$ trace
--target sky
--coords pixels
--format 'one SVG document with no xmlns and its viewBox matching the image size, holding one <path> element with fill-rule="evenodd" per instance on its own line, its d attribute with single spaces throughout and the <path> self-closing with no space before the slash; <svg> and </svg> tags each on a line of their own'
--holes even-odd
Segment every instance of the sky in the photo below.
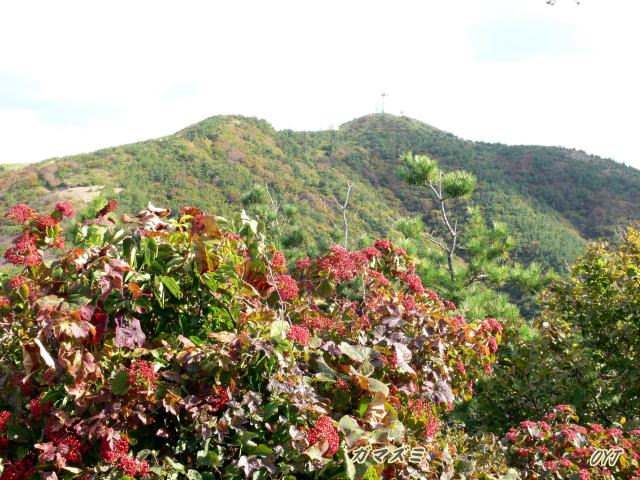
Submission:
<svg viewBox="0 0 640 480">
<path fill-rule="evenodd" d="M 640 168 L 640 144 L 636 128 L 640 107 L 640 1 L 627 0 L 557 0 L 555 7 L 542 0 L 349 0 L 120 1 L 98 2 L 57 0 L 0 2 L 0 163 L 30 162 L 163 136 L 216 114 L 240 114 L 264 118 L 278 129 L 314 130 L 335 128 L 351 119 L 381 110 L 381 93 L 386 91 L 385 112 L 408 115 L 467 139 L 514 144 L 557 145 L 580 149 Z"/>
</svg>

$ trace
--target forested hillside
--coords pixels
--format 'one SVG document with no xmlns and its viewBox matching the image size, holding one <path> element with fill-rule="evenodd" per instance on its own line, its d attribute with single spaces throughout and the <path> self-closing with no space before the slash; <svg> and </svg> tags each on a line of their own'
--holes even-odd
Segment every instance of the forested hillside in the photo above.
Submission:
<svg viewBox="0 0 640 480">
<path fill-rule="evenodd" d="M 475 200 L 490 219 L 505 221 L 518 242 L 516 256 L 525 261 L 535 260 L 557 268 L 579 255 L 586 239 L 610 235 L 618 225 L 640 219 L 640 172 L 632 168 L 579 151 L 553 147 L 513 146 L 466 141 L 414 119 L 378 113 L 350 121 L 335 131 L 307 132 L 277 131 L 264 120 L 234 116 L 213 117 L 166 137 L 43 162 L 18 169 L 6 170 L 0 174 L 0 210 L 4 211 L 17 202 L 28 202 L 35 206 L 65 199 L 75 203 L 90 202 L 97 194 L 116 198 L 124 211 L 138 211 L 149 201 L 170 208 L 191 204 L 227 216 L 243 205 L 250 210 L 267 193 L 279 207 L 280 221 L 296 225 L 281 238 L 285 248 L 313 253 L 343 238 L 343 216 L 334 199 L 344 199 L 348 182 L 354 183 L 347 214 L 352 242 L 380 235 L 395 236 L 400 222 L 420 214 L 429 223 L 427 213 L 432 206 L 424 192 L 403 182 L 398 174 L 400 154 L 410 150 L 431 155 L 446 169 L 461 168 L 473 172 L 479 180 Z"/>
<path fill-rule="evenodd" d="M 640 480 L 639 301 L 640 232 L 636 227 L 619 228 L 640 218 L 640 172 L 608 160 L 561 148 L 517 147 L 470 142 L 411 119 L 376 114 L 349 122 L 336 131 L 308 132 L 276 131 L 265 121 L 240 117 L 213 117 L 165 138 L 5 170 L 0 177 L 0 209 L 4 209 L 0 275 L 0 480 L 125 480 L 178 479 L 383 480 L 405 479 L 532 480 L 544 478 Z M 587 241 L 595 236 L 612 236 L 612 240 Z"/>
</svg>

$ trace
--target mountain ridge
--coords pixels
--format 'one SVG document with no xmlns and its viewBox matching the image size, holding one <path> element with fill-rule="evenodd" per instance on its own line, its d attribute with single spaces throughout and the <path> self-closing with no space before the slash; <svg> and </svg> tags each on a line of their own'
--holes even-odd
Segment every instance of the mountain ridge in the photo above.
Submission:
<svg viewBox="0 0 640 480">
<path fill-rule="evenodd" d="M 294 222 L 310 249 L 323 247 L 340 239 L 342 216 L 336 210 L 334 198 L 343 195 L 349 180 L 355 184 L 350 221 L 354 240 L 364 235 L 398 236 L 398 221 L 426 213 L 432 206 L 427 194 L 405 184 L 397 174 L 400 154 L 410 150 L 431 155 L 446 169 L 470 169 L 478 178 L 477 200 L 489 217 L 506 221 L 520 243 L 517 253 L 522 259 L 539 261 L 558 268 L 578 255 L 587 239 L 611 235 L 618 225 L 640 220 L 640 170 L 576 150 L 559 147 L 515 146 L 466 140 L 415 119 L 387 114 L 370 114 L 344 123 L 337 130 L 311 131 L 276 130 L 265 120 L 237 115 L 213 116 L 188 126 L 171 135 L 83 154 L 51 159 L 0 174 L 0 209 L 8 209 L 12 203 L 30 202 L 36 205 L 67 197 L 84 204 L 97 194 L 116 197 L 124 211 L 137 211 L 149 201 L 176 208 L 190 203 L 227 216 L 240 209 L 245 195 L 257 184 L 267 185 L 274 196 L 297 211 Z"/>
</svg>

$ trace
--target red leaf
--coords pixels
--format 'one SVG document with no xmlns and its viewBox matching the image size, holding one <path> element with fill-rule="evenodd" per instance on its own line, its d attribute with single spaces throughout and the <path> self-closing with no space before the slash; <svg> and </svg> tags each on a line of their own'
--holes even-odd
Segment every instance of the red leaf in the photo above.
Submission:
<svg viewBox="0 0 640 480">
<path fill-rule="evenodd" d="M 140 320 L 133 318 L 126 318 L 121 315 L 115 319 L 116 321 L 115 336 L 114 343 L 117 347 L 133 349 L 143 346 L 146 339 L 146 337 L 141 327 Z"/>
</svg>

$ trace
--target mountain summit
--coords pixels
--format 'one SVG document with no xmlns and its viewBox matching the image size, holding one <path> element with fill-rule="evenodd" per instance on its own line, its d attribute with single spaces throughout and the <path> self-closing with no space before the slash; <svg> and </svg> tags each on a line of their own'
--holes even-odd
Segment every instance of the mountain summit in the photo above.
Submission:
<svg viewBox="0 0 640 480">
<path fill-rule="evenodd" d="M 68 199 L 80 206 L 99 195 L 116 198 L 125 212 L 140 209 L 148 202 L 173 208 L 191 204 L 226 216 L 241 209 L 242 200 L 255 185 L 267 186 L 271 194 L 295 213 L 304 243 L 321 247 L 339 240 L 342 215 L 333 199 L 343 197 L 349 181 L 353 184 L 349 217 L 352 237 L 388 235 L 402 219 L 427 213 L 431 202 L 418 190 L 406 184 L 398 177 L 399 155 L 409 150 L 434 156 L 445 169 L 463 168 L 478 176 L 478 191 L 474 198 L 492 218 L 505 221 L 519 242 L 518 257 L 557 267 L 577 256 L 585 240 L 612 233 L 618 226 L 640 219 L 640 170 L 579 151 L 557 147 L 515 146 L 468 141 L 414 119 L 388 114 L 374 114 L 351 120 L 335 130 L 313 132 L 277 131 L 264 120 L 239 116 L 214 116 L 166 137 L 72 156 L 52 159 L 16 170 L 0 172 L 0 209 L 8 209 L 13 203 L 49 204 L 58 199 Z"/>
</svg>

